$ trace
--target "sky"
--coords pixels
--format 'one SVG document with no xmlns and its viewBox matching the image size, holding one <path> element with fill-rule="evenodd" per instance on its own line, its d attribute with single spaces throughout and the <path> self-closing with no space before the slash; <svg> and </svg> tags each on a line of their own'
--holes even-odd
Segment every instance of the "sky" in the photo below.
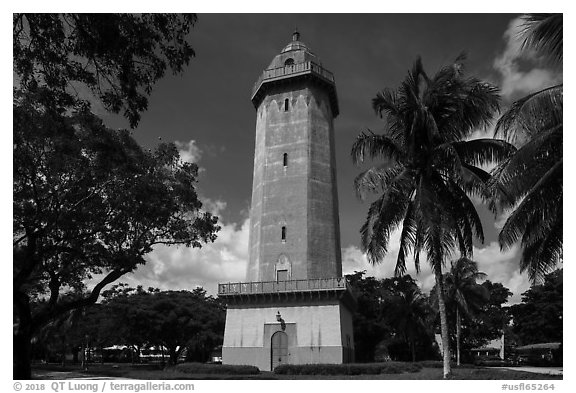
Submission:
<svg viewBox="0 0 576 393">
<path fill-rule="evenodd" d="M 345 274 L 363 270 L 377 278 L 392 277 L 398 248 L 399 233 L 392 234 L 389 254 L 381 264 L 371 267 L 360 250 L 359 231 L 370 203 L 357 200 L 353 188 L 353 179 L 363 169 L 352 164 L 349 151 L 356 136 L 367 129 L 378 132 L 384 125 L 371 108 L 371 99 L 385 87 L 397 88 L 417 56 L 421 56 L 425 68 L 430 75 L 465 51 L 467 55 L 466 73 L 501 87 L 503 110 L 516 98 L 563 80 L 561 71 L 550 69 L 532 53 L 520 53 L 518 14 L 199 14 L 198 21 L 188 37 L 196 55 L 181 75 L 168 75 L 155 86 L 146 111 L 133 135 L 147 149 L 161 142 L 175 142 L 184 160 L 197 163 L 201 169 L 198 188 L 206 209 L 219 216 L 221 229 L 215 242 L 198 249 L 158 246 L 147 258 L 147 264 L 119 280 L 134 285 L 154 286 L 163 289 L 191 289 L 200 286 L 215 295 L 218 282 L 244 281 L 248 254 L 248 235 L 255 134 L 255 110 L 250 100 L 252 85 L 272 59 L 291 39 L 292 32 L 297 29 L 303 42 L 321 59 L 323 66 L 334 73 L 341 114 L 335 120 L 336 159 L 343 269 Z M 519 247 L 501 252 L 497 240 L 498 231 L 505 221 L 506 215 L 495 217 L 478 201 L 474 201 L 484 224 L 485 243 L 475 245 L 474 258 L 490 280 L 502 283 L 514 293 L 510 303 L 518 303 L 529 286 L 527 275 L 519 271 Z M 420 275 L 409 269 L 424 291 L 429 291 L 435 283 L 430 269 L 424 264 Z M 125 120 L 94 107 L 111 128 L 124 128 L 128 126 Z M 475 131 L 474 137 L 492 136 L 493 129 Z"/>
</svg>

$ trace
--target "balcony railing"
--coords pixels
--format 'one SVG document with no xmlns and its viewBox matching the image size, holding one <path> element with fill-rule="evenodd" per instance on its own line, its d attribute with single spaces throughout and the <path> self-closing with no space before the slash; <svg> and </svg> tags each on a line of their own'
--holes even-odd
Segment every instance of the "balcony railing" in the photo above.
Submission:
<svg viewBox="0 0 576 393">
<path fill-rule="evenodd" d="M 281 79 L 288 76 L 295 76 L 299 74 L 314 74 L 331 83 L 334 83 L 334 77 L 332 73 L 314 62 L 310 62 L 299 63 L 282 67 L 264 70 L 254 85 L 252 92 L 252 96 L 254 96 L 262 84 L 262 83 L 270 80 Z"/>
<path fill-rule="evenodd" d="M 244 282 L 219 284 L 218 289 L 218 295 L 223 296 L 229 295 L 278 293 L 295 292 L 342 290 L 347 290 L 350 286 L 343 276 L 338 278 L 326 278 L 299 280 L 277 281 L 253 282 Z"/>
</svg>

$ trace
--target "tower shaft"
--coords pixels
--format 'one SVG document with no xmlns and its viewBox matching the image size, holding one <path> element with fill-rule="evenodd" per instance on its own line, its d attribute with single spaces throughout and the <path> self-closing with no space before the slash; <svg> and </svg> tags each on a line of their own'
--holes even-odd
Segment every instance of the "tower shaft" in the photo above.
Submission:
<svg viewBox="0 0 576 393">
<path fill-rule="evenodd" d="M 338 206 L 335 169 L 333 115 L 328 91 L 311 80 L 298 78 L 271 88 L 257 108 L 256 134 L 250 234 L 250 255 L 246 281 L 273 281 L 285 279 L 292 280 L 337 277 L 341 277 L 341 259 L 339 237 Z"/>
</svg>

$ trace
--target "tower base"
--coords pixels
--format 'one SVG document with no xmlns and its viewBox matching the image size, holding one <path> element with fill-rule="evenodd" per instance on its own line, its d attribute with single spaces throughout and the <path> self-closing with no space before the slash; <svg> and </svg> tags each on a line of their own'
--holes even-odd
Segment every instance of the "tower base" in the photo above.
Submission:
<svg viewBox="0 0 576 393">
<path fill-rule="evenodd" d="M 238 365 L 253 365 L 264 371 L 271 371 L 280 364 L 340 364 L 354 361 L 354 347 L 352 317 L 352 312 L 355 302 L 347 288 L 343 291 L 325 291 L 314 293 L 310 292 L 292 291 L 288 293 L 270 293 L 257 296 L 231 296 L 228 292 L 226 321 L 222 357 L 223 364 Z"/>
</svg>

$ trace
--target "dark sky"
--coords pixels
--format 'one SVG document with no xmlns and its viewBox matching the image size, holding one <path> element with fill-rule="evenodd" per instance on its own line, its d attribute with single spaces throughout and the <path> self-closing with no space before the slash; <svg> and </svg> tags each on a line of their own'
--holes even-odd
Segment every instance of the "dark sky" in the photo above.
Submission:
<svg viewBox="0 0 576 393">
<path fill-rule="evenodd" d="M 302 39 L 320 58 L 325 66 L 335 74 L 341 112 L 335 123 L 338 182 L 343 247 L 358 242 L 358 230 L 365 208 L 354 196 L 351 182 L 359 170 L 353 166 L 349 157 L 350 147 L 358 133 L 368 127 L 377 131 L 381 124 L 371 109 L 371 100 L 381 88 L 397 86 L 417 56 L 421 56 L 428 72 L 433 73 L 464 50 L 470 55 L 467 64 L 469 73 L 491 79 L 493 72 L 491 61 L 503 47 L 502 34 L 513 15 L 398 15 L 334 14 L 330 15 L 306 14 L 295 15 L 261 14 L 257 15 L 209 14 L 200 15 L 190 40 L 197 54 L 182 76 L 166 77 L 157 85 L 135 136 L 144 145 L 155 145 L 160 135 L 164 141 L 188 141 L 192 138 L 204 152 L 200 164 L 206 170 L 200 184 L 201 194 L 213 199 L 223 200 L 227 203 L 226 218 L 237 223 L 247 212 L 250 200 L 255 129 L 255 111 L 250 101 L 251 88 L 260 73 L 290 40 L 293 29 L 298 28 Z"/>
<path fill-rule="evenodd" d="M 218 208 L 222 222 L 228 226 L 220 236 L 217 254 L 223 258 L 234 248 L 243 249 L 248 242 L 242 227 L 248 215 L 251 194 L 255 128 L 255 111 L 250 100 L 252 86 L 260 74 L 291 39 L 292 32 L 297 28 L 301 34 L 300 39 L 321 59 L 323 66 L 335 74 L 341 114 L 335 121 L 336 154 L 341 233 L 345 272 L 365 269 L 359 260 L 359 230 L 369 205 L 357 200 L 353 191 L 353 179 L 360 171 L 350 160 L 350 148 L 357 134 L 367 128 L 378 131 L 382 124 L 371 109 L 371 100 L 383 87 L 397 87 L 416 58 L 421 55 L 427 73 L 433 74 L 464 51 L 469 56 L 466 65 L 467 73 L 502 87 L 504 108 L 513 99 L 558 78 L 515 52 L 519 46 L 515 38 L 518 29 L 511 24 L 518 15 L 508 14 L 201 14 L 189 37 L 196 55 L 182 75 L 165 77 L 156 85 L 149 103 L 149 107 L 134 135 L 145 147 L 153 147 L 161 136 L 162 141 L 178 141 L 182 145 L 193 141 L 196 160 L 203 169 L 199 185 L 200 194 Z M 493 218 L 483 207 L 478 206 L 485 224 L 486 245 L 477 245 L 480 255 L 497 255 L 498 248 L 495 242 L 497 234 Z M 215 281 L 242 280 L 242 266 L 208 278 L 195 278 L 194 271 L 190 273 L 189 283 L 207 286 L 212 292 Z M 148 266 L 147 277 L 172 287 L 183 284 L 166 282 L 170 266 L 163 251 L 150 258 L 159 262 L 163 254 L 162 270 Z M 516 277 L 519 288 L 527 288 L 527 280 L 517 272 L 517 252 L 507 256 L 505 284 Z M 126 122 L 107 116 L 109 124 L 115 127 L 126 127 Z M 238 251 L 237 264 L 245 263 L 245 251 Z M 241 246 L 225 243 L 235 235 Z M 165 272 L 164 281 L 160 281 L 157 271 Z M 220 263 L 211 259 L 211 267 Z M 194 253 L 195 257 L 202 258 L 202 254 Z"/>
</svg>

